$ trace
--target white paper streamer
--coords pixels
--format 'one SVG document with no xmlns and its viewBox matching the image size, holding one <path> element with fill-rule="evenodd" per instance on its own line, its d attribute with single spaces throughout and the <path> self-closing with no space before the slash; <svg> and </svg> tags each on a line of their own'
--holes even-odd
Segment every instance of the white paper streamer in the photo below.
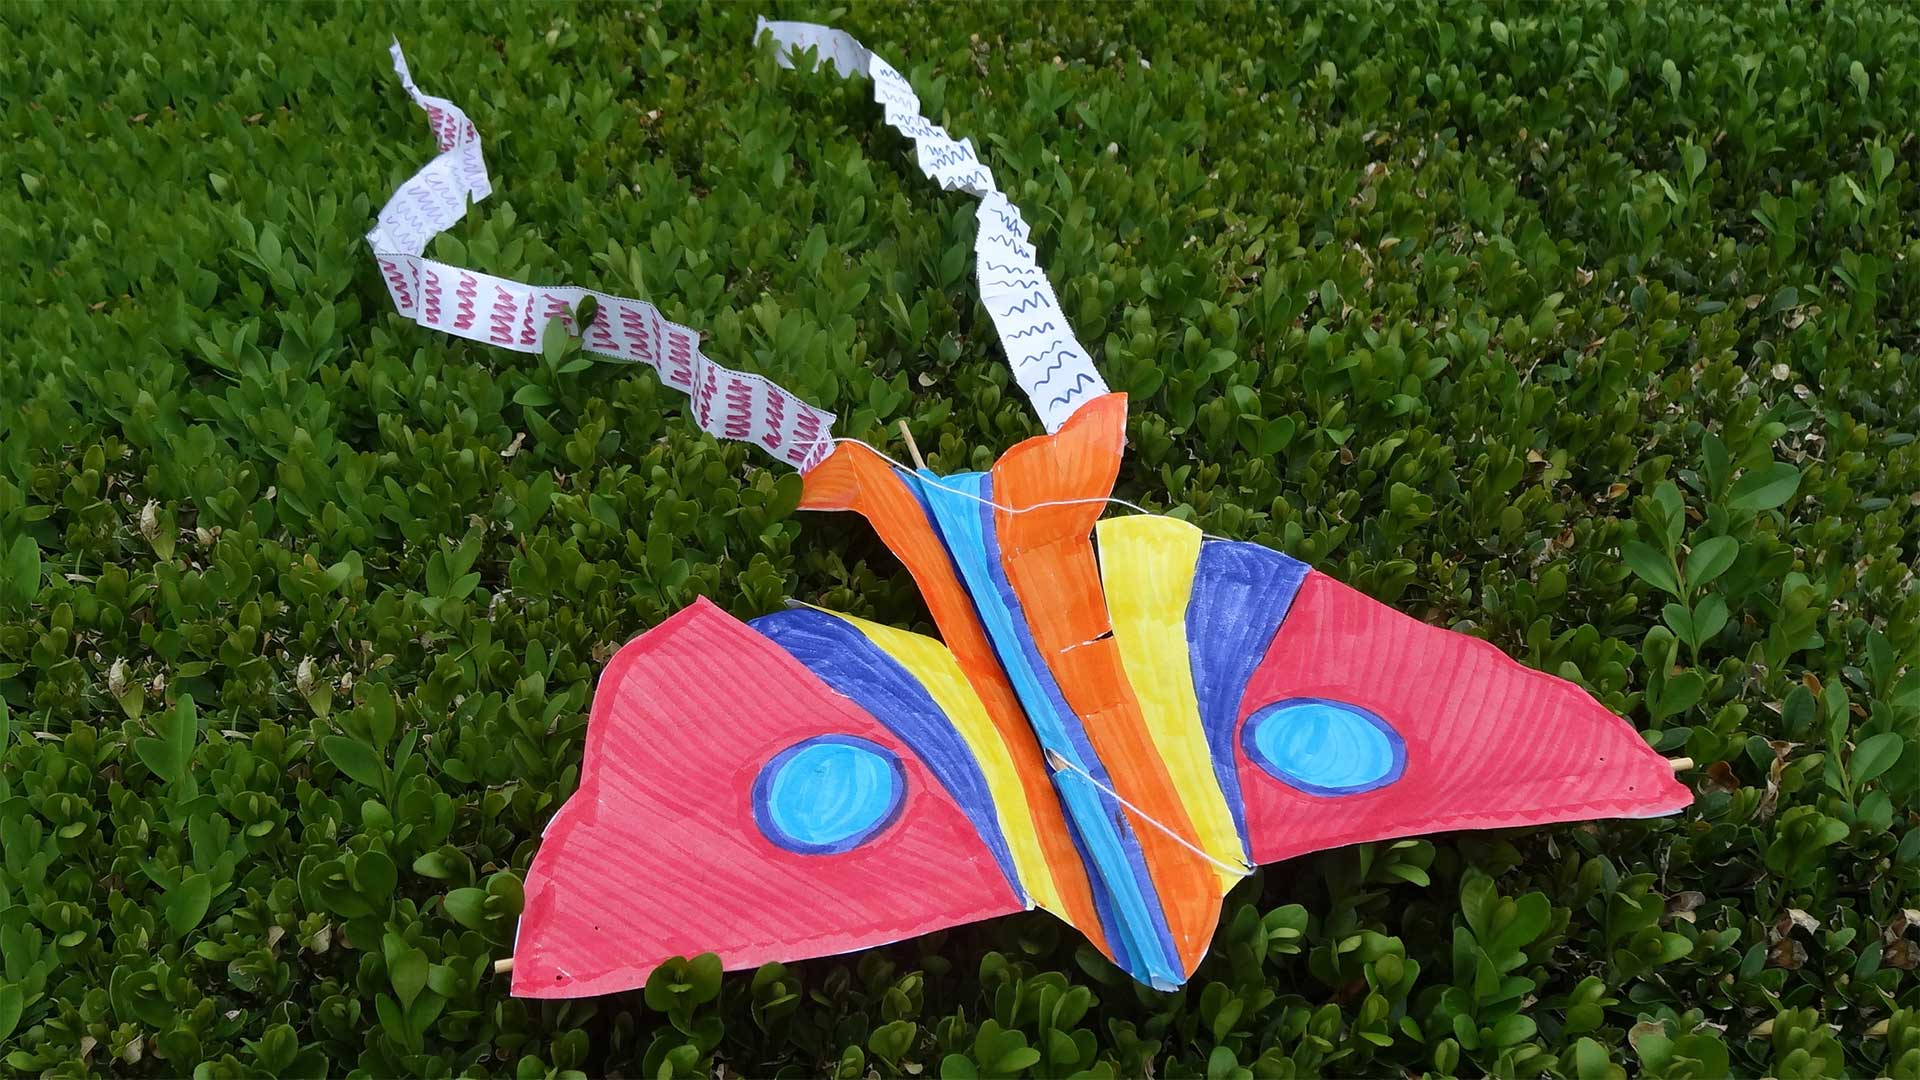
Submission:
<svg viewBox="0 0 1920 1080">
<path fill-rule="evenodd" d="M 397 40 L 390 48 L 395 69 L 411 98 L 428 113 L 441 153 L 398 188 L 367 235 L 397 311 L 426 327 L 519 352 L 540 352 L 548 318 L 558 317 L 575 333 L 572 312 L 584 297 L 595 296 L 599 313 L 585 333 L 583 348 L 599 356 L 652 366 L 666 384 L 690 395 L 696 424 L 717 437 L 751 442 L 804 472 L 830 452 L 833 414 L 811 406 L 759 375 L 729 370 L 704 356 L 697 332 L 666 319 L 651 303 L 571 286 L 532 286 L 428 259 L 422 256 L 430 239 L 462 218 L 468 203 L 485 199 L 492 192 L 477 131 L 464 112 L 448 100 L 423 94 L 416 86 Z"/>
<path fill-rule="evenodd" d="M 789 51 L 811 47 L 844 76 L 868 75 L 874 83 L 874 96 L 890 125 L 915 142 L 919 167 L 945 189 L 963 190 L 982 200 L 977 212 L 976 273 L 984 304 L 998 332 L 1016 378 L 1048 431 L 1055 431 L 1083 403 L 1108 391 L 1086 350 L 1078 343 L 1049 283 L 1037 265 L 1028 227 L 1017 208 L 997 189 L 990 171 L 979 159 L 970 140 L 957 141 L 920 113 L 920 102 L 901 73 L 845 32 L 805 22 L 769 21 L 761 17 L 756 32 L 770 32 L 778 46 L 781 66 L 792 67 Z"/>
</svg>

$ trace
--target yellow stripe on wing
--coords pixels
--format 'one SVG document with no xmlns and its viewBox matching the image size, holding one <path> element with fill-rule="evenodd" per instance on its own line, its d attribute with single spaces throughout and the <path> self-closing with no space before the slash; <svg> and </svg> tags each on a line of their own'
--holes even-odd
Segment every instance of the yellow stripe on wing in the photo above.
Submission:
<svg viewBox="0 0 1920 1080">
<path fill-rule="evenodd" d="M 1070 921 L 1034 824 L 1023 785 L 1004 741 L 954 657 L 941 642 L 928 637 L 836 612 L 917 679 L 952 723 L 972 751 L 987 784 L 1021 883 L 1037 905 Z"/>
<path fill-rule="evenodd" d="M 1152 739 L 1207 852 L 1225 863 L 1240 864 L 1246 859 L 1229 808 L 1217 781 L 1194 690 L 1186 628 L 1186 614 L 1202 540 L 1200 529 L 1171 517 L 1141 514 L 1101 520 L 1096 527 L 1101 575 L 1114 638 Z M 1219 870 L 1222 894 L 1239 880 L 1239 875 Z"/>
</svg>

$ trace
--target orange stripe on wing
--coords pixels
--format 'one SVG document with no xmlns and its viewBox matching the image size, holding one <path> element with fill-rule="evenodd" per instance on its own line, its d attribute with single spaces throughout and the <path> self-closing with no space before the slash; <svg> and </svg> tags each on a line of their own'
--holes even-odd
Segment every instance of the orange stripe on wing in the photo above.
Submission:
<svg viewBox="0 0 1920 1080">
<path fill-rule="evenodd" d="M 996 511 L 996 526 L 1005 570 L 1026 614 L 1034 640 L 1122 797 L 1198 846 L 1201 842 L 1144 721 L 1114 641 L 1090 534 L 1104 507 L 1099 501 L 1020 512 Z M 1054 435 L 1024 440 L 1001 457 L 991 472 L 995 502 L 1016 509 L 1055 500 L 1100 498 L 1111 494 L 1124 444 L 1126 397 L 1110 393 L 1085 404 Z M 1190 974 L 1208 946 L 1220 909 L 1211 865 L 1160 830 L 1134 822 L 1185 971 Z"/>
<path fill-rule="evenodd" d="M 972 600 L 953 569 L 952 560 L 915 494 L 884 458 L 864 446 L 843 442 L 820 464 L 805 474 L 801 509 L 850 510 L 862 514 L 914 578 L 944 640 L 1001 735 L 1017 771 L 1054 882 L 1066 911 L 1054 912 L 1080 930 L 1096 948 L 1111 956 L 1094 903 L 1085 867 L 1075 847 L 1036 738 L 975 611 Z"/>
</svg>

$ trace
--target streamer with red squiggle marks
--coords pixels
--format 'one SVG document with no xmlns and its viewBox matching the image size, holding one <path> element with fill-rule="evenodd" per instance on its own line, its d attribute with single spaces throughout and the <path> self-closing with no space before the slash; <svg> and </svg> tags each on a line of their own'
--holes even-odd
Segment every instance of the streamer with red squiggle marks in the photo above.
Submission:
<svg viewBox="0 0 1920 1080">
<path fill-rule="evenodd" d="M 698 332 L 667 320 L 652 303 L 572 286 L 534 286 L 443 263 L 423 256 L 432 238 L 464 217 L 468 203 L 484 200 L 492 191 L 476 127 L 456 104 L 418 90 L 397 40 L 390 48 L 395 70 L 411 98 L 427 113 L 440 154 L 396 189 L 367 236 L 397 312 L 426 327 L 501 348 L 539 353 L 549 318 L 561 318 L 568 333 L 575 333 L 573 313 L 587 296 L 596 298 L 598 313 L 584 335 L 582 349 L 598 356 L 653 366 L 666 384 L 694 397 L 692 413 L 701 428 L 717 437 L 753 443 L 780 460 L 806 472 L 833 448 L 828 433 L 835 418 L 759 375 L 729 370 L 703 355 Z"/>
</svg>

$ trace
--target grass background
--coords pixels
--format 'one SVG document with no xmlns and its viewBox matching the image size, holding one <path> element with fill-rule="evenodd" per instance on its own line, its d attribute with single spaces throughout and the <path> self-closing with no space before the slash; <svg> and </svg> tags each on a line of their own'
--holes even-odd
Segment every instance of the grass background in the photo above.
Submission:
<svg viewBox="0 0 1920 1080">
<path fill-rule="evenodd" d="M 1903 4 L 1389 4 L 1072 8 L 776 6 L 768 15 L 838 23 L 907 72 L 932 117 L 975 141 L 1028 220 L 1067 314 L 1133 412 L 1119 495 L 1291 553 L 1380 598 L 1581 682 L 1667 752 L 1695 757 L 1696 806 L 1674 819 L 1453 836 L 1329 852 L 1268 869 L 1231 896 L 1210 961 L 1180 994 L 1143 992 L 1038 913 L 847 957 L 726 975 L 696 958 L 630 995 L 544 1005 L 512 1000 L 488 965 L 509 950 L 523 871 L 545 822 L 575 783 L 592 678 L 611 649 L 702 594 L 747 617 L 797 598 L 924 630 L 927 616 L 901 570 L 857 520 L 794 513 L 797 477 L 699 434 L 651 373 L 599 363 L 579 369 L 438 337 L 394 315 L 361 238 L 387 194 L 432 154 L 430 133 L 389 72 L 385 44 L 398 33 L 424 89 L 461 103 L 483 133 L 497 191 L 431 252 L 500 275 L 650 297 L 725 363 L 769 373 L 875 443 L 906 417 L 936 469 L 973 468 L 1035 431 L 969 282 L 973 202 L 925 182 L 858 82 L 775 68 L 744 5 L 0 5 L 0 258 L 0 1063 L 14 1075 L 1071 1075 L 1920 1075 L 1920 675 L 1914 131 L 1920 16 Z"/>
</svg>

